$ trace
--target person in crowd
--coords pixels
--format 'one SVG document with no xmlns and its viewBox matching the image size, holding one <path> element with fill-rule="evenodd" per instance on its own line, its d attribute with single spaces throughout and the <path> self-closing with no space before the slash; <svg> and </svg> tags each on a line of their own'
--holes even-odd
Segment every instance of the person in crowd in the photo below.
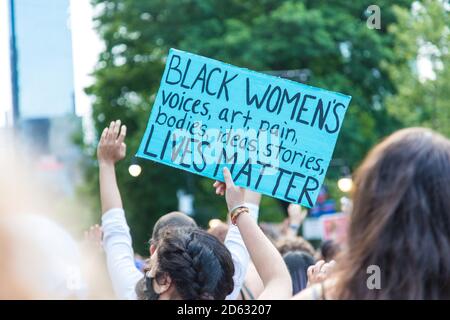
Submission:
<svg viewBox="0 0 450 320">
<path fill-rule="evenodd" d="M 290 203 L 287 208 L 288 218 L 284 220 L 282 231 L 282 236 L 285 238 L 295 238 L 298 234 L 300 228 L 307 215 L 307 211 L 298 204 Z"/>
<path fill-rule="evenodd" d="M 136 253 L 135 252 L 134 257 L 135 265 L 138 270 L 143 273 L 145 272 L 146 262 L 147 264 L 147 259 Z"/>
<path fill-rule="evenodd" d="M 252 261 L 250 261 L 244 283 L 243 283 L 241 291 L 237 299 L 240 300 L 253 300 L 257 299 L 264 289 L 264 284 L 260 277 L 256 268 Z"/>
<path fill-rule="evenodd" d="M 283 226 L 279 224 L 277 224 L 266 222 L 261 222 L 259 225 L 261 229 L 265 235 L 272 243 L 276 243 L 282 236 L 282 232 Z"/>
<path fill-rule="evenodd" d="M 285 206 L 287 213 L 287 217 L 279 228 L 275 229 L 273 224 L 267 225 L 260 225 L 265 235 L 275 244 L 281 255 L 283 255 L 289 251 L 298 250 L 303 250 L 314 256 L 314 249 L 312 245 L 302 238 L 297 236 L 299 229 L 307 214 L 307 211 L 302 209 L 301 205 L 295 204 L 289 204 Z M 254 300 L 264 291 L 264 285 L 255 267 L 252 262 L 250 262 L 245 280 L 240 294 L 237 299 L 248 300 Z M 276 232 L 272 232 L 271 230 L 277 230 Z"/>
<path fill-rule="evenodd" d="M 340 245 L 332 240 L 326 240 L 321 244 L 320 251 L 320 256 L 318 260 L 323 260 L 326 262 L 337 259 L 336 258 L 336 257 L 341 250 Z"/>
<path fill-rule="evenodd" d="M 78 216 L 74 221 L 70 221 L 66 212 L 60 213 L 60 203 L 56 192 L 48 182 L 32 170 L 33 159 L 27 158 L 20 147 L 20 141 L 3 141 L 0 133 L 0 167 L 3 169 L 0 182 L 0 300 L 9 299 L 106 299 L 112 297 L 104 285 L 110 280 L 105 277 L 97 277 L 95 282 L 90 281 L 100 268 L 94 261 L 89 260 L 79 243 L 70 231 L 78 230 L 77 226 Z M 15 142 L 12 149 L 8 146 L 10 142 Z M 82 211 L 81 204 L 77 210 Z"/>
<path fill-rule="evenodd" d="M 229 228 L 228 224 L 223 222 L 221 222 L 216 225 L 212 227 L 211 227 L 206 231 L 210 234 L 214 236 L 220 240 L 223 244 L 225 242 L 226 236 L 228 232 Z"/>
<path fill-rule="evenodd" d="M 82 244 L 81 248 L 85 261 L 85 268 L 91 271 L 87 280 L 90 285 L 89 291 L 90 295 L 96 299 L 113 299 L 115 298 L 111 282 L 108 273 L 105 257 L 105 253 L 103 249 L 103 232 L 101 226 L 95 224 L 84 232 L 84 241 Z M 106 292 L 106 295 L 101 292 Z"/>
<path fill-rule="evenodd" d="M 285 237 L 281 238 L 276 242 L 276 246 L 279 252 L 283 255 L 289 252 L 294 251 L 301 251 L 305 252 L 314 257 L 316 253 L 315 249 L 314 248 L 311 243 L 306 240 L 302 237 L 298 236 L 294 237 Z"/>
<path fill-rule="evenodd" d="M 97 224 L 93 224 L 89 229 L 84 232 L 84 239 L 87 244 L 91 247 L 93 251 L 101 252 L 103 251 L 103 247 L 102 243 L 103 239 L 103 234 L 102 227 Z"/>
<path fill-rule="evenodd" d="M 183 227 L 181 228 L 164 228 L 159 241 L 155 244 L 157 248 L 155 252 L 151 257 L 145 276 L 145 282 L 144 293 L 147 300 L 155 300 L 160 299 L 165 300 L 172 299 L 195 300 L 222 300 L 233 291 L 233 281 L 234 267 L 231 255 L 227 248 L 217 239 L 203 230 L 196 228 Z"/>
<path fill-rule="evenodd" d="M 302 254 L 290 256 L 287 262 L 285 258 L 285 260 L 291 275 L 293 283 L 293 287 L 294 293 L 297 293 L 306 287 L 307 279 L 306 271 L 309 265 L 305 261 L 302 260 L 304 256 L 310 257 L 315 255 L 314 247 L 307 241 L 303 238 L 297 235 L 300 227 L 307 215 L 307 211 L 302 209 L 301 205 L 295 204 L 289 204 L 287 207 L 287 212 L 288 218 L 283 222 L 280 234 L 274 242 L 276 247 L 280 254 L 284 256 L 290 252 L 301 251 L 305 253 L 305 255 Z M 264 289 L 263 284 L 254 266 L 250 264 L 241 295 L 242 299 L 248 300 L 252 300 L 258 297 Z M 305 266 L 304 270 L 300 272 L 297 268 L 303 261 Z M 311 264 L 314 264 L 314 259 L 312 258 Z M 304 276 L 301 275 L 303 271 Z"/>
<path fill-rule="evenodd" d="M 232 225 L 237 226 L 248 250 L 255 267 L 264 285 L 264 289 L 258 298 L 262 300 L 267 299 L 289 299 L 292 295 L 292 287 L 290 274 L 282 257 L 269 239 L 264 234 L 255 220 L 251 216 L 250 211 L 245 202 L 245 190 L 235 185 L 230 172 L 228 168 L 224 167 L 223 172 L 224 182 L 216 181 L 213 186 L 216 188 L 216 194 L 225 195 L 225 197 Z"/>
<path fill-rule="evenodd" d="M 151 247 L 151 251 L 153 251 L 157 248 L 153 244 L 158 242 L 160 239 L 160 235 L 166 227 L 190 227 L 194 228 L 198 227 L 196 223 L 192 218 L 185 214 L 178 211 L 174 211 L 161 216 L 155 224 L 153 229 L 152 236 L 149 242 Z"/>
<path fill-rule="evenodd" d="M 167 243 L 176 243 L 180 246 L 179 250 L 192 254 L 191 259 L 196 262 L 202 263 L 206 269 L 213 258 L 221 263 L 215 267 L 225 275 L 229 270 L 226 252 L 221 249 L 222 244 L 215 238 L 211 236 L 215 241 L 211 240 L 210 236 L 195 228 L 172 228 L 162 227 L 163 221 L 154 228 L 150 249 L 150 265 L 145 276 L 135 267 L 130 232 L 127 224 L 115 173 L 115 164 L 126 156 L 126 146 L 124 142 L 126 134 L 126 128 L 119 120 L 111 122 L 110 126 L 103 130 L 97 151 L 100 175 L 100 187 L 102 210 L 103 246 L 106 254 L 109 273 L 118 299 L 156 298 L 156 295 L 146 295 L 143 291 L 158 287 L 155 291 L 160 299 L 175 298 L 184 298 L 181 292 L 188 292 L 184 285 L 198 287 L 200 283 L 190 281 L 177 284 L 174 280 L 180 278 L 181 274 L 168 275 L 167 279 L 160 279 L 160 270 L 166 270 L 171 266 L 161 265 L 162 261 L 169 263 L 168 257 L 174 257 L 174 255 L 158 255 L 158 245 L 162 245 L 166 248 Z M 230 225 L 224 244 L 231 254 L 234 270 L 232 292 L 226 292 L 227 299 L 235 299 L 239 293 L 245 276 L 250 257 L 237 227 Z M 219 299 L 212 290 L 212 284 L 228 287 L 222 281 L 229 280 L 224 278 L 219 283 L 212 278 L 210 283 L 204 285 L 211 291 L 197 295 L 197 299 L 209 298 L 213 297 Z M 197 250 L 189 251 L 187 233 L 191 233 L 195 244 L 204 243 L 208 248 L 209 255 Z M 249 217 L 256 223 L 259 209 L 259 203 L 245 202 L 246 206 L 251 209 Z M 183 229 L 183 232 L 167 233 L 167 229 L 174 230 Z M 186 215 L 173 214 L 169 220 L 173 221 L 174 216 L 180 218 Z M 181 268 L 182 272 L 190 272 L 190 268 Z M 189 224 L 187 220 L 183 218 L 182 224 Z M 161 233 L 169 239 L 160 238 Z M 188 274 L 185 279 L 193 279 Z M 156 274 L 158 281 L 153 281 Z M 160 269 L 156 268 L 153 264 L 158 265 Z M 153 285 L 148 286 L 149 280 Z M 178 237 L 179 243 L 174 238 Z M 177 263 L 176 258 L 172 263 Z"/>
<path fill-rule="evenodd" d="M 321 265 L 315 265 L 313 275 L 326 274 L 326 280 L 312 286 L 296 295 L 296 299 L 450 299 L 450 140 L 431 130 L 422 128 L 407 128 L 394 133 L 372 149 L 356 173 L 353 194 L 353 206 L 347 243 L 343 253 L 339 256 L 333 272 L 322 260 Z"/>
<path fill-rule="evenodd" d="M 318 260 L 315 264 L 308 267 L 307 272 L 308 281 L 307 283 L 307 287 L 313 287 L 312 292 L 313 290 L 316 295 L 318 287 L 322 288 L 324 281 L 328 279 L 335 269 L 336 267 L 336 261 L 334 260 L 327 262 L 323 260 Z M 300 298 L 301 294 L 294 296 Z M 303 291 L 306 292 L 308 291 Z"/>
<path fill-rule="evenodd" d="M 314 260 L 313 256 L 306 252 L 302 251 L 290 251 L 283 255 L 283 258 L 287 266 L 291 276 L 292 282 L 293 294 L 296 294 L 301 291 L 307 287 L 308 281 L 307 271 L 310 266 L 314 265 Z"/>
<path fill-rule="evenodd" d="M 259 224 L 264 233 L 273 243 L 277 243 L 280 239 L 285 238 L 291 238 L 296 237 L 301 226 L 303 222 L 307 215 L 307 210 L 303 209 L 300 205 L 291 203 L 285 206 L 287 211 L 287 216 L 282 223 L 270 223 L 264 222 Z"/>
<path fill-rule="evenodd" d="M 86 284 L 82 268 L 82 258 L 78 244 L 64 228 L 47 217 L 40 214 L 32 214 L 16 213 L 18 214 L 0 216 L 0 246 L 1 250 L 0 275 L 2 282 L 0 290 L 0 299 L 88 299 Z"/>
</svg>

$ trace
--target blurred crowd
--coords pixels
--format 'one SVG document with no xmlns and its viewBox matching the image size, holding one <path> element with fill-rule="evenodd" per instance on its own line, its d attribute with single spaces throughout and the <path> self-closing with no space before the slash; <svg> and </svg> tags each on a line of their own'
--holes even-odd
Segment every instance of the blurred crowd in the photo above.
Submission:
<svg viewBox="0 0 450 320">
<path fill-rule="evenodd" d="M 397 131 L 383 140 L 370 151 L 354 175 L 349 226 L 344 242 L 324 241 L 318 249 L 298 234 L 308 212 L 298 204 L 287 205 L 287 219 L 279 226 L 258 222 L 261 194 L 235 186 L 230 170 L 223 166 L 224 182 L 216 181 L 210 190 L 223 197 L 229 211 L 227 221 L 218 222 L 206 230 L 201 229 L 192 218 L 181 212 L 171 212 L 162 215 L 152 229 L 147 257 L 134 253 L 131 234 L 116 179 L 115 166 L 126 154 L 126 127 L 119 120 L 113 122 L 101 133 L 98 152 L 102 219 L 85 232 L 84 239 L 76 240 L 69 231 L 71 223 L 76 223 L 77 216 L 63 223 L 53 217 L 52 200 L 45 189 L 21 163 L 22 155 L 2 149 L 0 164 L 3 172 L 0 186 L 0 299 L 126 299 L 137 300 L 177 299 L 190 300 L 316 299 L 450 299 L 450 141 L 439 133 L 423 128 L 410 128 Z"/>
</svg>

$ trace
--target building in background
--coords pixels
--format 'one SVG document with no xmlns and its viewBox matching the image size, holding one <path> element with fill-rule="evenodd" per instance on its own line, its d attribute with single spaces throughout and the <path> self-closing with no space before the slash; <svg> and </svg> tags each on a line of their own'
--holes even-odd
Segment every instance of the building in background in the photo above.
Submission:
<svg viewBox="0 0 450 320">
<path fill-rule="evenodd" d="M 82 133 L 81 120 L 75 115 L 75 108 L 72 45 L 69 14 L 70 0 L 9 0 L 9 13 L 12 99 L 12 122 L 15 132 L 37 170 L 54 185 L 56 190 L 66 195 L 73 193 L 76 184 L 81 177 L 77 168 L 82 155 L 79 149 L 73 142 L 75 133 Z"/>
</svg>

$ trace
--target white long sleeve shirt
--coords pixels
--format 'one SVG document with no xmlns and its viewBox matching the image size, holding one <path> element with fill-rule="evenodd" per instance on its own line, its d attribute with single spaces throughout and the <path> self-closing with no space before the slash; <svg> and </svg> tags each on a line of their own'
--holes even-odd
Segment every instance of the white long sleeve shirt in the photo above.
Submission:
<svg viewBox="0 0 450 320">
<path fill-rule="evenodd" d="M 143 275 L 135 265 L 130 230 L 127 224 L 123 208 L 116 208 L 110 210 L 103 214 L 102 218 L 103 238 L 103 247 L 106 254 L 108 270 L 116 296 L 120 299 L 125 300 L 137 300 L 135 289 L 137 282 L 142 279 Z M 225 245 L 231 253 L 235 271 L 233 278 L 234 286 L 232 293 L 227 296 L 227 299 L 232 300 L 236 299 L 240 291 L 245 278 L 250 258 L 238 228 L 234 225 L 230 225 L 225 241 Z M 247 203 L 245 204 L 250 210 L 251 215 L 257 222 L 259 211 L 259 207 L 253 204 Z"/>
</svg>

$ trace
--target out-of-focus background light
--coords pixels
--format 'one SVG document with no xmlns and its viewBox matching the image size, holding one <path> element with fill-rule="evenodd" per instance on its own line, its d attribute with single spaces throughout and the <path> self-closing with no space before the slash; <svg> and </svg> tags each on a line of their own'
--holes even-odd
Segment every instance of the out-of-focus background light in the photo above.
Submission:
<svg viewBox="0 0 450 320">
<path fill-rule="evenodd" d="M 222 223 L 220 219 L 211 219 L 208 224 L 209 228 L 213 229 L 214 228 L 215 228 L 221 224 Z"/>
<path fill-rule="evenodd" d="M 138 177 L 141 174 L 142 170 L 141 166 L 137 164 L 133 164 L 129 166 L 128 170 L 130 175 L 134 177 Z"/>
<path fill-rule="evenodd" d="M 343 177 L 338 180 L 338 187 L 341 191 L 346 193 L 351 191 L 351 190 L 353 186 L 353 182 L 351 178 L 352 177 Z"/>
</svg>

